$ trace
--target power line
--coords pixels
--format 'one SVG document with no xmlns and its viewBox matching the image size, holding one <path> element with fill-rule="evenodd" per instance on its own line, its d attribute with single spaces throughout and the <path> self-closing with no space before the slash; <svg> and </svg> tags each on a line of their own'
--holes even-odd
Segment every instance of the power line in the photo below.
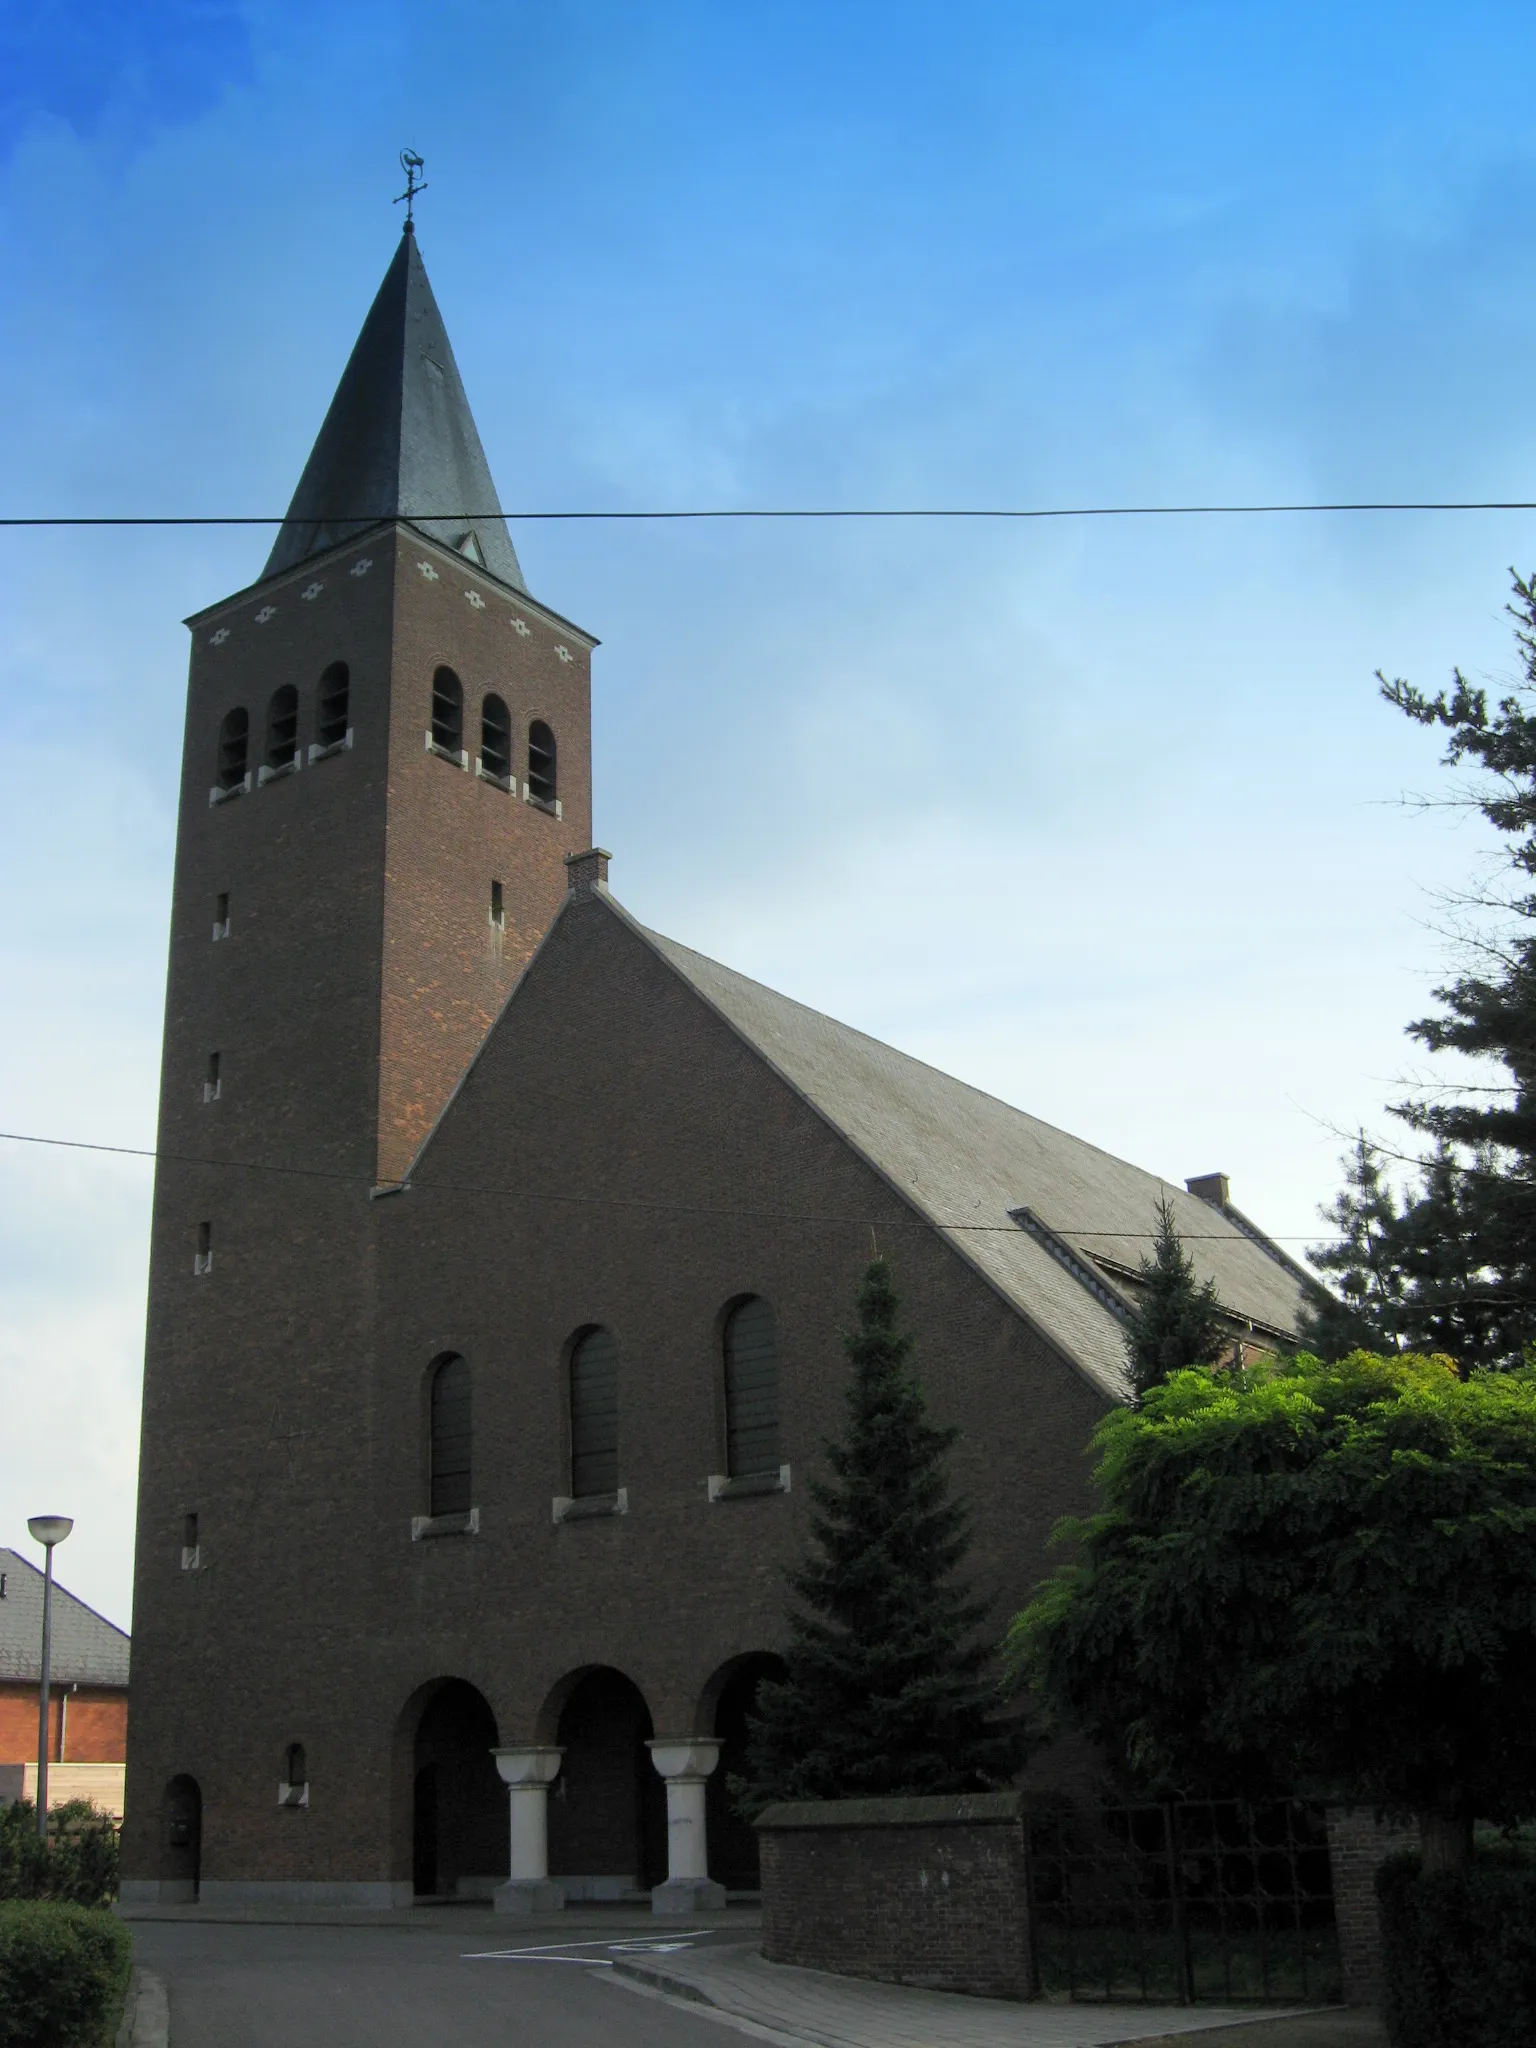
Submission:
<svg viewBox="0 0 1536 2048">
<path fill-rule="evenodd" d="M 465 1184 L 413 1175 L 399 1181 L 379 1183 L 372 1176 L 336 1169 L 210 1157 L 159 1149 L 122 1146 L 0 1130 L 0 1141 L 192 1166 L 317 1179 L 362 1186 L 384 1193 L 404 1192 L 410 1189 L 582 1206 L 600 1206 L 677 1214 L 882 1229 L 894 1227 L 931 1228 L 957 1233 L 1018 1235 L 1016 1223 L 991 1224 L 923 1218 L 911 1220 L 748 1209 L 727 1209 L 612 1195 L 589 1195 L 531 1190 L 523 1186 Z M 1155 1231 L 1083 1229 L 1053 1223 L 1049 1227 L 1060 1237 L 1155 1240 Z M 1233 1233 L 1179 1232 L 1182 1241 L 1231 1241 Z M 1274 1242 L 1317 1243 L 1313 1235 L 1277 1238 L 1265 1233 Z"/>
<path fill-rule="evenodd" d="M 3 528 L 115 528 L 369 525 L 395 519 L 414 524 L 498 519 L 516 522 L 597 522 L 724 520 L 906 520 L 935 519 L 1017 521 L 1108 518 L 1440 512 L 1536 511 L 1536 501 L 1332 501 L 1314 502 L 1101 505 L 1041 507 L 727 507 L 684 509 L 491 510 L 478 512 L 364 513 L 297 518 L 283 515 L 52 515 L 0 516 Z"/>
</svg>

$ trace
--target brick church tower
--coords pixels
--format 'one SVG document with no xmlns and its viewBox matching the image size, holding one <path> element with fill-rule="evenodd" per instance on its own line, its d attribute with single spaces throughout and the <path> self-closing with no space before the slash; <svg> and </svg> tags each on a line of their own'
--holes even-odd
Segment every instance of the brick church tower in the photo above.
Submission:
<svg viewBox="0 0 1536 2048">
<path fill-rule="evenodd" d="M 374 1513 L 374 1360 L 380 1330 L 374 1195 L 401 1182 L 566 894 L 566 858 L 591 842 L 589 635 L 528 595 L 413 231 L 407 228 L 356 343 L 260 581 L 194 616 L 172 915 L 152 1243 L 138 1523 L 127 1864 L 148 1868 L 167 1824 L 196 1872 L 199 1799 L 269 1723 L 274 1689 L 305 1691 L 305 1656 L 367 1611 L 365 1527 Z M 162 1816 L 159 1791 L 194 1730 L 202 1768 L 184 1815 Z M 250 1667 L 253 1643 L 280 1649 L 287 1670 Z"/>
</svg>

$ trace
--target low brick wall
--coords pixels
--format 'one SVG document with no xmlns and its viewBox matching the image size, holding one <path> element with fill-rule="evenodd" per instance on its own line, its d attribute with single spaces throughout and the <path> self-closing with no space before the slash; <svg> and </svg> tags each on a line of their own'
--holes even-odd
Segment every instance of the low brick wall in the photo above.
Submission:
<svg viewBox="0 0 1536 2048">
<path fill-rule="evenodd" d="M 1346 2003 L 1352 2006 L 1377 2006 L 1381 1996 L 1381 1936 L 1374 1874 L 1387 1856 L 1400 1849 L 1418 1847 L 1418 1829 L 1382 1824 L 1369 1809 L 1330 1808 L 1326 1819 L 1338 1941 Z"/>
<path fill-rule="evenodd" d="M 757 1821 L 761 1848 L 764 1955 L 771 1961 L 918 1986 L 1010 1999 L 1032 1996 L 1024 1826 L 1018 1793 L 794 1803 L 769 1807 Z"/>
</svg>

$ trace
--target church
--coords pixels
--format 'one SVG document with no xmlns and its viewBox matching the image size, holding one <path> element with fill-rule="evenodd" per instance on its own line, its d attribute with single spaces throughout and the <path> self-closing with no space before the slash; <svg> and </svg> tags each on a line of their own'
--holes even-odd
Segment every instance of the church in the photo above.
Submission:
<svg viewBox="0 0 1536 2048">
<path fill-rule="evenodd" d="M 694 1913 L 756 1888 L 756 1843 L 725 1792 L 755 1690 L 784 1642 L 784 1571 L 804 1545 L 808 1482 L 841 1422 L 845 1330 L 872 1242 L 891 1259 L 931 1410 L 960 1431 L 949 1470 L 973 1517 L 972 1577 L 1003 1627 L 1045 1571 L 1052 1524 L 1087 1505 L 1087 1437 L 1125 1392 L 1123 1326 L 1162 1197 L 1221 1302 L 1235 1347 L 1273 1348 L 1295 1331 L 1303 1272 L 1236 1207 L 1218 1173 L 1178 1188 L 651 931 L 616 897 L 592 823 L 589 679 L 595 636 L 528 591 L 411 226 L 372 304 L 260 578 L 193 616 L 169 957 L 145 1366 L 122 1888 L 124 1900 L 402 1906 L 421 1898 L 489 1898 L 510 1914 L 605 1898 Z"/>
</svg>

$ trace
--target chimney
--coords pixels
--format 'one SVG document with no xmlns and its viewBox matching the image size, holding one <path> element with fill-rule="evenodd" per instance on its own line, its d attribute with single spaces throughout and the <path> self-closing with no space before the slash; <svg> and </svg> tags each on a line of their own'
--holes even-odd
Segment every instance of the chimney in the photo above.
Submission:
<svg viewBox="0 0 1536 2048">
<path fill-rule="evenodd" d="M 605 849 L 594 847 L 565 856 L 569 892 L 576 895 L 589 895 L 597 892 L 608 893 L 607 874 L 611 854 Z"/>
<path fill-rule="evenodd" d="M 1228 1176 L 1223 1173 L 1211 1173 L 1187 1179 L 1185 1185 L 1190 1194 L 1218 1208 L 1224 1209 L 1230 1204 L 1230 1188 Z"/>
</svg>

